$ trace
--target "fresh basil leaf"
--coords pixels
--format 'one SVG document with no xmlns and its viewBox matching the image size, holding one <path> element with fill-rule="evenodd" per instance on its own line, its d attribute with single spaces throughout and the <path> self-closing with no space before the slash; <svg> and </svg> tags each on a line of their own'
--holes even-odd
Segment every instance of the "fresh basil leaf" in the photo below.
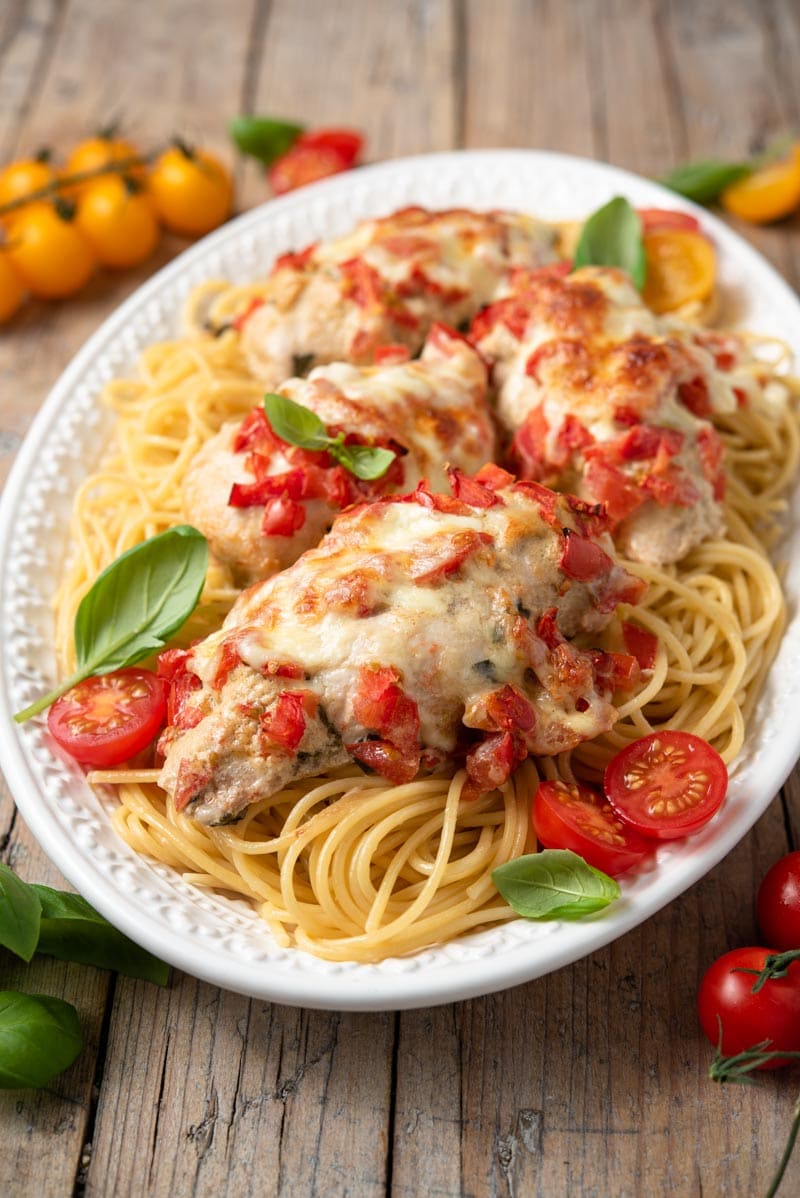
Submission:
<svg viewBox="0 0 800 1198">
<path fill-rule="evenodd" d="M 0 863 L 0 944 L 27 962 L 32 957 L 37 945 L 40 929 L 41 904 L 33 888 L 23 881 L 5 864 Z"/>
<path fill-rule="evenodd" d="M 351 445 L 342 444 L 329 447 L 332 455 L 349 471 L 357 477 L 363 480 L 372 480 L 382 477 L 387 471 L 396 457 L 395 452 L 383 448 L 357 444 Z"/>
<path fill-rule="evenodd" d="M 302 125 L 269 117 L 249 116 L 244 115 L 231 119 L 228 127 L 229 135 L 242 153 L 253 157 L 268 166 L 288 151 L 305 129 Z"/>
<path fill-rule="evenodd" d="M 286 443 L 310 450 L 325 450 L 333 441 L 327 434 L 325 426 L 316 413 L 284 396 L 269 392 L 264 399 L 264 407 L 267 418 L 277 436 Z"/>
<path fill-rule="evenodd" d="M 159 985 L 166 985 L 169 979 L 169 966 L 127 938 L 100 915 L 79 895 L 34 884 L 32 888 L 40 902 L 42 914 L 37 952 L 61 959 L 90 965 L 149 981 Z"/>
<path fill-rule="evenodd" d="M 646 261 L 640 219 L 624 197 L 616 197 L 589 217 L 585 223 L 575 252 L 573 269 L 588 265 L 613 266 L 626 270 L 639 291 L 643 287 L 646 275 Z"/>
<path fill-rule="evenodd" d="M 1 991 L 0 996 L 0 1089 L 39 1088 L 71 1065 L 83 1047 L 83 1037 L 76 1010 L 72 1005 L 59 999 L 43 995 L 28 995 L 13 991 Z"/>
<path fill-rule="evenodd" d="M 691 162 L 674 169 L 659 180 L 661 184 L 681 195 L 700 204 L 707 205 L 715 202 L 726 188 L 752 172 L 752 167 L 747 164 L 710 159 Z"/>
<path fill-rule="evenodd" d="M 502 896 L 518 914 L 531 919 L 574 919 L 603 909 L 620 896 L 620 887 L 616 881 L 588 864 L 576 854 L 568 850 L 545 850 L 520 857 L 493 870 L 492 877 L 495 885 Z"/>
<path fill-rule="evenodd" d="M 102 572 L 82 600 L 76 613 L 74 635 L 78 670 L 51 692 L 14 716 L 15 722 L 22 722 L 43 710 L 74 685 L 89 675 L 102 674 L 134 664 L 163 646 L 165 642 L 186 620 L 196 605 L 204 585 L 208 563 L 208 546 L 204 536 L 191 526 L 181 525 L 166 531 L 126 551 Z"/>
</svg>

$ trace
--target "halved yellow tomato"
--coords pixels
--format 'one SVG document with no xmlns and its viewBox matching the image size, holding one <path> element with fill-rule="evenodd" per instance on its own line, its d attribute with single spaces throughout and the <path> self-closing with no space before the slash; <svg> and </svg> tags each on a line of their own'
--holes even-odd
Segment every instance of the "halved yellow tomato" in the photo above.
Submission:
<svg viewBox="0 0 800 1198">
<path fill-rule="evenodd" d="M 693 229 L 675 227 L 657 229 L 644 235 L 644 244 L 647 261 L 647 274 L 643 294 L 644 302 L 657 314 L 675 310 L 692 301 L 704 301 L 713 293 L 716 279 L 716 259 L 714 247 L 707 237 Z"/>
<path fill-rule="evenodd" d="M 800 206 L 800 145 L 795 145 L 788 157 L 764 167 L 730 186 L 722 193 L 721 204 L 732 215 L 753 223 L 769 223 L 787 216 Z"/>
</svg>

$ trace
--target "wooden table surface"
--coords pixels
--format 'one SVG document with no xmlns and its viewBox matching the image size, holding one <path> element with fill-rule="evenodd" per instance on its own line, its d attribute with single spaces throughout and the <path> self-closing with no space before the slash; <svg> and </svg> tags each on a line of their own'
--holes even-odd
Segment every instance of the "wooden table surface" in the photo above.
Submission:
<svg viewBox="0 0 800 1198">
<path fill-rule="evenodd" d="M 1 1195 L 199 1195 L 510 1196 L 759 1195 L 765 1191 L 785 1139 L 798 1089 L 798 1073 L 772 1074 L 753 1087 L 715 1087 L 706 1076 L 711 1053 L 696 1024 L 695 991 L 706 965 L 728 948 L 757 941 L 753 894 L 769 863 L 800 842 L 800 772 L 724 864 L 656 917 L 599 953 L 544 979 L 484 999 L 413 1012 L 360 1015 L 294 1010 L 220 991 L 176 972 L 168 990 L 45 959 L 21 970 L 2 958 L 2 986 L 51 993 L 77 1004 L 88 1046 L 72 1068 L 41 1092 L 0 1092 Z M 367 132 L 370 160 L 455 147 L 514 146 L 559 149 L 654 175 L 690 156 L 741 156 L 800 123 L 800 8 L 795 0 L 374 0 L 158 0 L 1 0 L 0 5 L 0 162 L 47 144 L 63 149 L 115 116 L 142 146 L 154 145 L 175 131 L 196 137 L 234 162 L 224 134 L 227 118 L 242 111 L 282 114 L 313 124 L 347 123 Z M 0 460 L 3 477 L 42 398 L 84 339 L 126 295 L 184 244 L 174 238 L 145 269 L 96 279 L 83 295 L 62 304 L 33 304 L 0 331 Z M 25 878 L 58 885 L 60 880 L 3 791 L 0 795 L 0 852 Z M 797 218 L 772 229 L 744 231 L 791 282 L 800 280 L 800 227 Z M 257 169 L 236 163 L 239 210 L 261 201 L 266 191 Z M 781 1193 L 800 1194 L 800 1150 Z"/>
</svg>

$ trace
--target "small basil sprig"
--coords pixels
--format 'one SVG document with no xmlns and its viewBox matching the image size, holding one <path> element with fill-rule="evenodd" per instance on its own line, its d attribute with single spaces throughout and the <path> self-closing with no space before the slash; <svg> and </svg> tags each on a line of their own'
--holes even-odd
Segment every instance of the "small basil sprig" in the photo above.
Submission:
<svg viewBox="0 0 800 1198">
<path fill-rule="evenodd" d="M 621 268 L 629 274 L 637 289 L 642 290 L 646 276 L 646 260 L 640 219 L 625 197 L 616 197 L 589 217 L 584 224 L 574 256 L 573 270 L 587 265 L 610 266 Z"/>
<path fill-rule="evenodd" d="M 204 536 L 191 526 L 181 525 L 155 536 L 125 552 L 102 572 L 82 600 L 76 613 L 74 635 L 78 670 L 53 690 L 13 717 L 19 724 L 49 707 L 57 698 L 86 677 L 130 666 L 162 647 L 167 639 L 184 623 L 196 605 L 204 584 L 208 563 L 208 546 Z"/>
<path fill-rule="evenodd" d="M 603 909 L 620 896 L 621 891 L 617 882 L 599 870 L 589 865 L 578 855 L 568 850 L 546 850 L 523 856 L 506 863 L 493 871 L 492 878 L 499 893 L 518 914 L 530 919 L 576 919 Z"/>
<path fill-rule="evenodd" d="M 740 162 L 728 162 L 715 159 L 693 161 L 677 167 L 659 179 L 660 184 L 699 204 L 706 205 L 714 203 L 726 188 L 753 172 L 753 166 Z"/>
<path fill-rule="evenodd" d="M 395 452 L 383 448 L 364 445 L 345 445 L 345 433 L 339 433 L 335 438 L 328 435 L 325 425 L 317 415 L 309 409 L 279 394 L 269 393 L 264 398 L 264 407 L 267 418 L 275 434 L 286 443 L 311 451 L 326 451 L 349 472 L 363 480 L 374 480 L 384 475 L 396 457 Z"/>
<path fill-rule="evenodd" d="M 273 118 L 243 115 L 232 119 L 228 125 L 229 134 L 239 150 L 243 153 L 256 159 L 268 166 L 288 151 L 304 130 L 302 125 Z"/>
<path fill-rule="evenodd" d="M 63 1000 L 43 995 L 29 995 L 13 991 L 1 991 L 0 996 L 0 1089 L 38 1088 L 45 1085 L 56 1075 L 70 1066 L 83 1048 L 83 1036 L 75 1007 Z"/>
<path fill-rule="evenodd" d="M 131 941 L 100 915 L 80 895 L 22 881 L 6 864 L 0 863 L 0 944 L 27 962 L 37 953 L 86 964 L 165 985 L 169 977 L 169 966 Z"/>
</svg>

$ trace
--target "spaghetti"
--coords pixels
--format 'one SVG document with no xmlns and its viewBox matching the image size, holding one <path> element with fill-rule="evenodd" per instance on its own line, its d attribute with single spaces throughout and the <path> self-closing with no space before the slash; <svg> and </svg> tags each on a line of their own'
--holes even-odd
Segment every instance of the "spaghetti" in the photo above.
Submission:
<svg viewBox="0 0 800 1198">
<path fill-rule="evenodd" d="M 623 696 L 616 725 L 609 733 L 557 758 L 523 763 L 510 783 L 478 800 L 460 800 L 464 772 L 393 786 L 350 767 L 292 785 L 250 807 L 239 824 L 208 828 L 175 811 L 148 771 L 94 773 L 90 781 L 117 784 L 119 803 L 113 825 L 131 847 L 174 868 L 199 887 L 244 898 L 254 905 L 280 944 L 291 944 L 331 960 L 375 961 L 515 917 L 491 884 L 491 870 L 534 847 L 528 809 L 538 776 L 597 779 L 616 749 L 658 728 L 686 728 L 708 739 L 729 763 L 742 747 L 747 721 L 783 630 L 784 608 L 779 582 L 766 554 L 783 504 L 781 496 L 800 463 L 800 443 L 793 390 L 785 380 L 764 390 L 763 407 L 753 404 L 715 421 L 726 445 L 729 482 L 725 510 L 728 538 L 704 542 L 676 566 L 625 565 L 648 583 L 648 596 L 635 610 L 635 620 L 656 636 L 660 646 L 653 671 L 636 694 Z M 116 444 L 98 472 L 86 480 L 77 497 L 72 522 L 73 556 L 56 600 L 59 650 L 65 669 L 71 666 L 75 608 L 99 572 L 127 548 L 181 521 L 181 485 L 187 466 L 202 444 L 227 421 L 241 417 L 261 399 L 262 387 L 248 374 L 233 321 L 258 291 L 211 282 L 193 293 L 187 311 L 188 336 L 146 350 L 139 379 L 113 381 L 104 398 L 117 417 Z M 213 564 L 199 607 L 180 635 L 185 644 L 217 627 L 238 593 L 227 569 Z M 620 621 L 634 612 L 623 607 L 604 635 L 609 649 L 620 642 Z"/>
</svg>

